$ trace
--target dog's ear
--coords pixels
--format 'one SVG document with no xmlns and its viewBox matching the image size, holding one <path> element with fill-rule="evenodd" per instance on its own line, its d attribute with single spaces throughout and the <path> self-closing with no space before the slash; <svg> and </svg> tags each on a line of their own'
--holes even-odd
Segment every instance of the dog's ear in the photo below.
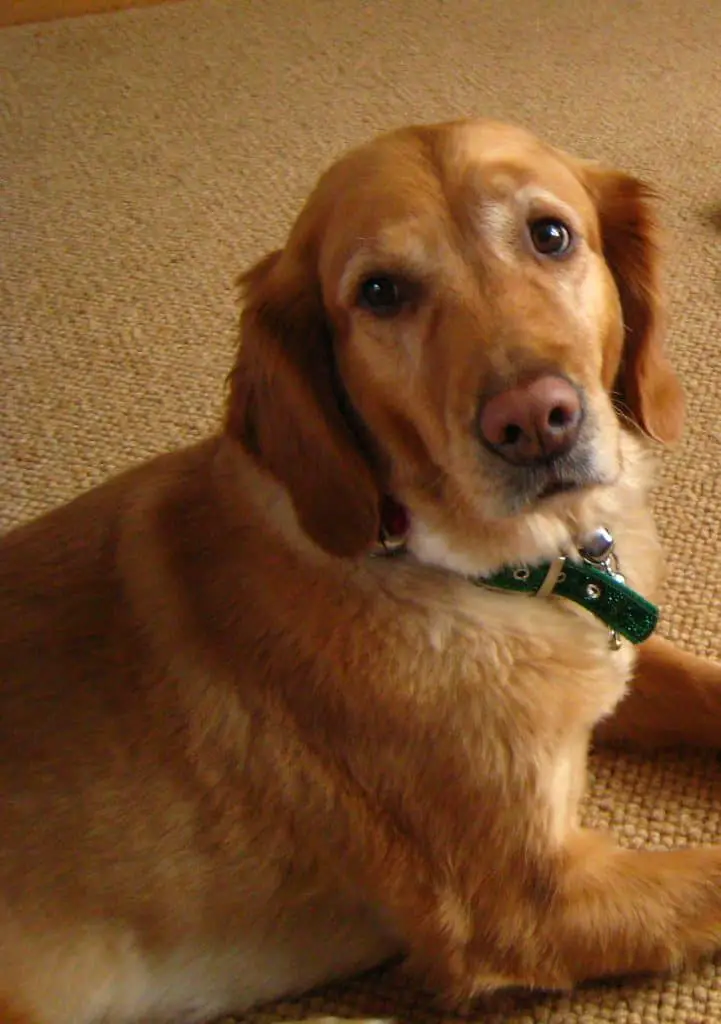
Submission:
<svg viewBox="0 0 721 1024">
<path fill-rule="evenodd" d="M 621 302 L 625 331 L 621 366 L 615 388 L 621 402 L 643 430 L 657 440 L 668 443 L 678 440 L 682 432 L 684 415 L 684 398 L 680 382 L 664 351 L 664 311 L 661 290 L 659 228 L 654 214 L 652 190 L 634 177 L 593 165 L 585 165 L 588 186 L 598 210 L 604 256 L 612 272 Z"/>
<path fill-rule="evenodd" d="M 287 488 L 301 526 L 320 547 L 337 556 L 357 556 L 378 538 L 380 494 L 371 469 L 342 411 L 338 391 L 331 331 L 325 318 L 320 284 L 311 259 L 290 251 L 279 251 L 269 255 L 240 279 L 244 303 L 238 357 L 229 378 L 230 390 L 226 421 L 227 432 L 241 441 L 248 452 Z"/>
</svg>

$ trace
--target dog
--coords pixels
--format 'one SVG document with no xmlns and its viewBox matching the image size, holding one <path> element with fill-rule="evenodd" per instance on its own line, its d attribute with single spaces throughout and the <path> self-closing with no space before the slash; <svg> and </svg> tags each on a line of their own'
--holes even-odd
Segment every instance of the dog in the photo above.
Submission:
<svg viewBox="0 0 721 1024">
<path fill-rule="evenodd" d="M 240 344 L 228 381 L 227 413 L 215 437 L 139 466 L 3 537 L 0 549 L 1 811 L 0 852 L 0 1019 L 6 1024 L 196 1022 L 305 990 L 400 956 L 419 984 L 454 1006 L 505 986 L 559 990 L 591 978 L 668 970 L 721 946 L 721 847 L 662 852 L 625 850 L 577 821 L 590 742 L 717 745 L 721 739 L 721 665 L 696 658 L 651 635 L 663 566 L 648 504 L 656 444 L 675 442 L 683 425 L 683 391 L 664 351 L 657 229 L 652 192 L 629 175 L 562 153 L 515 126 L 481 120 L 399 129 L 345 155 L 320 179 L 283 247 L 244 275 Z"/>
</svg>

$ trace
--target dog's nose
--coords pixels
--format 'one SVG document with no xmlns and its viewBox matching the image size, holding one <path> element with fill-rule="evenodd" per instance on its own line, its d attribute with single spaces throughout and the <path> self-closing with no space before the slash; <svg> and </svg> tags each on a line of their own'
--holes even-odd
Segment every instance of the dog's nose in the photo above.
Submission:
<svg viewBox="0 0 721 1024">
<path fill-rule="evenodd" d="M 552 375 L 543 375 L 492 396 L 481 407 L 479 425 L 481 435 L 486 444 L 511 464 L 520 465 L 545 462 L 568 452 L 576 442 L 583 415 L 583 409 L 579 392 L 564 378 Z"/>
</svg>

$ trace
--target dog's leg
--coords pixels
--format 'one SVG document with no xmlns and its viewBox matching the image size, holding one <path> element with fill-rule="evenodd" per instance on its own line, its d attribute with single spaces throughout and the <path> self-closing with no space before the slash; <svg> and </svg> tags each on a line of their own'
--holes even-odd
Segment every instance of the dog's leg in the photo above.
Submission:
<svg viewBox="0 0 721 1024">
<path fill-rule="evenodd" d="M 621 743 L 627 745 L 654 747 L 682 744 L 717 747 L 721 745 L 721 665 L 682 651 L 663 637 L 654 637 L 639 648 L 639 658 L 629 694 L 621 701 L 613 715 L 597 727 L 595 738 L 600 743 Z"/>
<path fill-rule="evenodd" d="M 499 988 L 526 988 L 546 990 L 568 990 L 586 981 L 670 971 L 721 948 L 721 846 L 673 851 L 638 851 L 619 848 L 608 835 L 580 830 L 569 837 L 543 873 L 554 884 L 540 893 L 526 889 L 526 900 L 519 901 L 512 881 L 504 893 L 502 929 L 497 933 L 485 908 L 480 914 L 467 947 L 457 948 L 451 957 L 438 941 L 435 961 L 426 960 L 423 980 L 436 990 L 443 1006 L 467 1006 L 477 997 Z"/>
<path fill-rule="evenodd" d="M 638 973 L 667 971 L 721 947 L 721 847 L 672 851 L 631 851 L 616 847 L 608 837 L 592 832 L 580 832 L 567 845 L 557 893 L 539 931 L 546 945 L 535 985 L 575 984 L 587 980 Z"/>
</svg>

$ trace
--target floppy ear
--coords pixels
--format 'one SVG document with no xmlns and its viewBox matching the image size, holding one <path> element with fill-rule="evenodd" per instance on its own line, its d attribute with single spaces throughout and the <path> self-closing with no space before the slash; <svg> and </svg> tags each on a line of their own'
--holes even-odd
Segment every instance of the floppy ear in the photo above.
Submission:
<svg viewBox="0 0 721 1024">
<path fill-rule="evenodd" d="M 604 255 L 613 275 L 620 298 L 625 328 L 625 335 L 621 366 L 615 388 L 624 405 L 645 432 L 657 440 L 668 443 L 678 440 L 683 429 L 684 401 L 681 385 L 664 351 L 664 313 L 661 293 L 659 231 L 652 205 L 653 193 L 646 185 L 631 176 L 594 166 L 586 166 L 590 189 L 598 209 Z"/>
<path fill-rule="evenodd" d="M 231 374 L 226 430 L 242 442 L 249 453 L 287 488 L 301 526 L 318 545 L 336 556 L 355 556 L 367 548 L 378 538 L 380 494 L 371 470 L 350 427 L 342 415 L 336 379 L 331 332 L 325 319 L 319 282 L 310 268 L 311 261 L 282 251 L 272 253 L 240 279 L 244 297 L 239 354 Z"/>
</svg>

